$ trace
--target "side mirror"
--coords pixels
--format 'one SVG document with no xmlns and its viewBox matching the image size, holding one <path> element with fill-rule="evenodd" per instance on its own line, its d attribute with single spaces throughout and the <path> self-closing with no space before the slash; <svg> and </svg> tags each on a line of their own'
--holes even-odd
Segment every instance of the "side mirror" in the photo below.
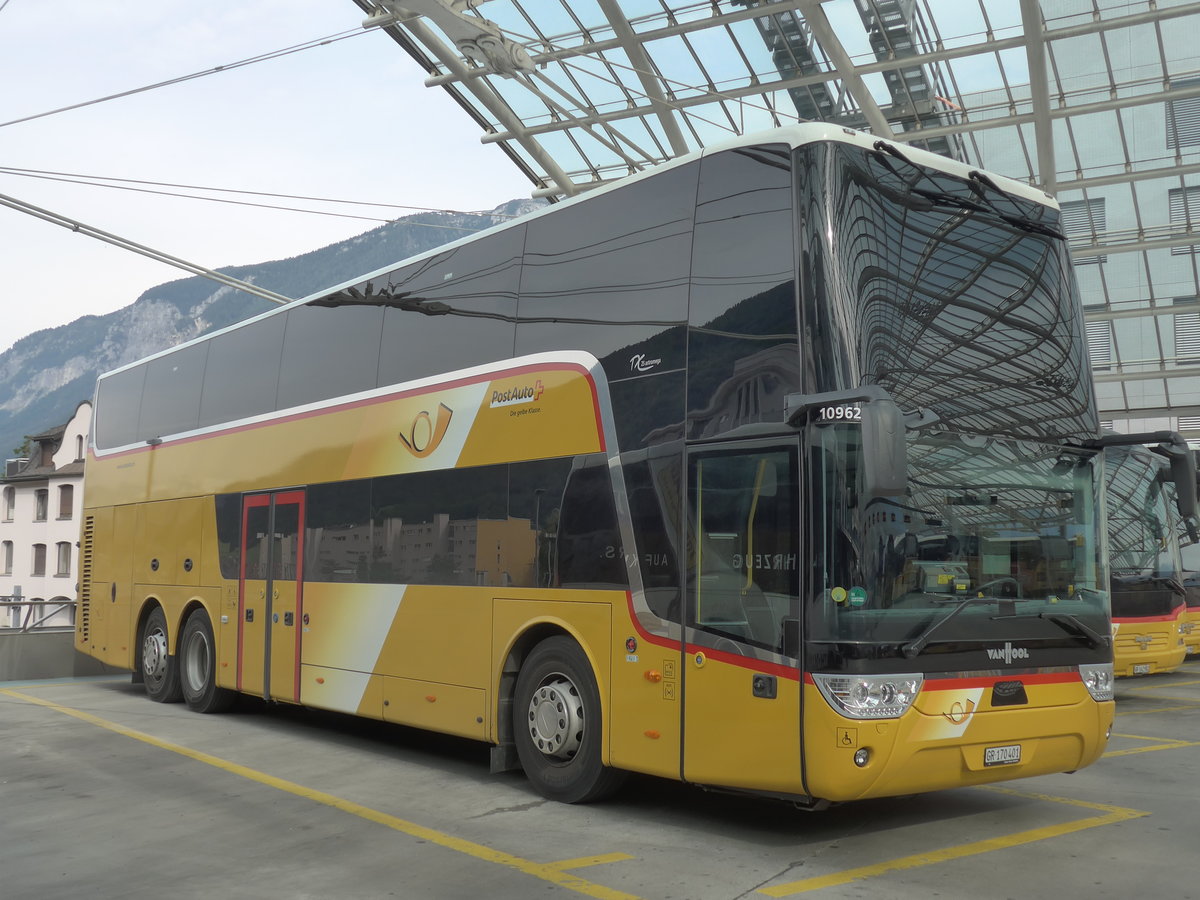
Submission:
<svg viewBox="0 0 1200 900">
<path fill-rule="evenodd" d="M 862 406 L 862 418 L 863 490 L 868 496 L 903 495 L 907 487 L 907 457 L 905 416 L 894 401 L 888 398 L 872 400 Z"/>
<path fill-rule="evenodd" d="M 875 385 L 867 385 L 856 389 L 811 395 L 793 394 L 786 397 L 786 421 L 795 427 L 814 413 L 828 422 L 839 421 L 856 422 L 861 426 L 862 478 L 861 491 L 869 497 L 903 495 L 907 488 L 907 466 L 906 417 L 885 389 Z"/>
<path fill-rule="evenodd" d="M 1181 444 L 1163 444 L 1157 449 L 1169 459 L 1172 479 L 1175 484 L 1178 510 L 1191 538 L 1196 539 L 1197 505 L 1197 471 L 1196 462 L 1192 452 L 1180 438 Z"/>
<path fill-rule="evenodd" d="M 1192 542 L 1200 541 L 1198 530 L 1197 467 L 1196 457 L 1184 438 L 1177 432 L 1159 431 L 1155 432 L 1128 434 L 1104 434 L 1097 441 L 1087 442 L 1090 446 L 1101 447 L 1159 443 L 1151 450 L 1169 460 L 1172 480 L 1176 486 L 1177 507 Z"/>
</svg>

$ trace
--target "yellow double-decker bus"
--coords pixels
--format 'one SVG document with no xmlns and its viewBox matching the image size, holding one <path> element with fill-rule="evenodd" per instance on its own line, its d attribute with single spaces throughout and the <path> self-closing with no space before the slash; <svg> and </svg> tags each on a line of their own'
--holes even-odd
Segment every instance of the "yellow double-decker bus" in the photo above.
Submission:
<svg viewBox="0 0 1200 900">
<path fill-rule="evenodd" d="M 1183 584 L 1185 592 L 1186 607 L 1183 613 L 1183 619 L 1180 627 L 1186 651 L 1185 657 L 1200 654 L 1200 571 L 1185 569 Z M 1190 548 L 1197 548 L 1197 544 L 1192 543 Z M 1197 553 L 1197 549 L 1192 549 L 1193 553 Z M 1185 567 L 1188 561 L 1185 557 Z"/>
<path fill-rule="evenodd" d="M 1180 536 L 1182 565 L 1186 607 L 1183 614 L 1182 631 L 1187 656 L 1200 655 L 1200 543 L 1191 539 L 1191 535 L 1181 532 Z"/>
<path fill-rule="evenodd" d="M 1110 625 L 1103 522 L 1103 456 L 1078 299 L 1054 203 L 1038 191 L 943 158 L 831 126 L 805 125 L 735 141 L 679 160 L 106 374 L 98 382 L 87 472 L 78 649 L 135 672 L 151 698 L 214 713 L 240 693 L 404 723 L 491 743 L 493 769 L 522 768 L 541 795 L 566 802 L 601 798 L 629 771 L 782 797 L 808 807 L 1080 769 L 1100 757 L 1113 719 Z"/>
<path fill-rule="evenodd" d="M 1182 530 L 1177 499 L 1168 461 L 1145 447 L 1123 446 L 1106 449 L 1106 514 L 1109 545 L 1114 673 L 1118 677 L 1172 672 L 1182 664 L 1188 649 L 1185 644 L 1187 599 L 1180 553 Z"/>
</svg>

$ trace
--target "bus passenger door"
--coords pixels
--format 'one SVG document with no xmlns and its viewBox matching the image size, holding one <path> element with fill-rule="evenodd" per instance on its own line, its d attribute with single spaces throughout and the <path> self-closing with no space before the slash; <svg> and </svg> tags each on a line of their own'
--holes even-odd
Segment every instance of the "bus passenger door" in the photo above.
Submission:
<svg viewBox="0 0 1200 900">
<path fill-rule="evenodd" d="M 302 549 L 304 498 L 303 490 L 245 496 L 243 503 L 241 569 L 239 601 L 238 686 L 240 690 L 290 702 L 299 701 L 299 670 L 302 605 Z"/>
<path fill-rule="evenodd" d="M 688 468 L 688 564 L 683 690 L 684 737 L 683 776 L 689 782 L 801 794 L 800 723 L 799 522 L 796 442 L 714 448 L 690 453 Z"/>
</svg>

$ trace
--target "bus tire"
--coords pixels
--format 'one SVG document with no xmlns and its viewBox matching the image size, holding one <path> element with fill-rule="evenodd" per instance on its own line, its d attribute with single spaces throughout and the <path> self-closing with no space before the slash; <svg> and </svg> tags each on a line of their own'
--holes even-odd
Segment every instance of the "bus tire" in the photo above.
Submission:
<svg viewBox="0 0 1200 900">
<path fill-rule="evenodd" d="M 613 793 L 624 779 L 625 773 L 603 765 L 601 760 L 602 724 L 599 691 L 587 657 L 575 641 L 565 636 L 553 636 L 537 644 L 523 663 L 516 682 L 513 710 L 515 743 L 522 768 L 537 791 L 546 798 L 567 803 L 582 803 L 600 799 Z"/>
<path fill-rule="evenodd" d="M 215 644 L 211 622 L 207 613 L 202 609 L 197 609 L 188 619 L 181 635 L 177 657 L 179 676 L 183 698 L 190 709 L 202 713 L 217 713 L 227 711 L 237 697 L 234 691 L 216 687 L 216 661 Z"/>
<path fill-rule="evenodd" d="M 156 607 L 149 615 L 142 631 L 140 658 L 140 668 L 146 693 L 149 698 L 157 702 L 168 703 L 178 702 L 182 699 L 177 660 L 169 654 L 169 638 L 166 618 L 161 608 Z"/>
</svg>

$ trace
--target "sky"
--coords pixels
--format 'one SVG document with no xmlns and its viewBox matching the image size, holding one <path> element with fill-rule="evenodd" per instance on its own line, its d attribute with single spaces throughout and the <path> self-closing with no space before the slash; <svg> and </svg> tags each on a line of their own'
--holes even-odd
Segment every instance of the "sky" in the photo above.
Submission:
<svg viewBox="0 0 1200 900">
<path fill-rule="evenodd" d="M 440 89 L 423 86 L 425 74 L 385 33 L 361 30 L 362 12 L 349 0 L 0 0 L 0 167 L 443 209 L 479 210 L 531 193 L 531 185 L 497 146 L 481 146 L 479 127 Z M 345 218 L 179 198 L 36 178 L 0 170 L 0 193 L 210 268 L 291 257 L 352 236 L 415 210 L 347 206 L 230 195 L 242 201 L 305 207 L 369 217 Z M 17 211 L 0 206 L 0 352 L 32 332 L 127 306 L 148 288 L 187 273 Z M 352 38 L 169 86 L 22 122 L 24 118 L 347 32 Z"/>
</svg>

